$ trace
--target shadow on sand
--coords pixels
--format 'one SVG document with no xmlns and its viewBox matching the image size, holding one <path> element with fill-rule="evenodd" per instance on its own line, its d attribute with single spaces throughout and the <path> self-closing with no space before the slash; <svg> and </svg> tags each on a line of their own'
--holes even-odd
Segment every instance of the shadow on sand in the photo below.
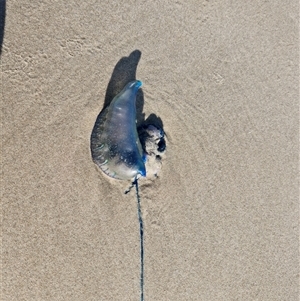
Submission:
<svg viewBox="0 0 300 301">
<path fill-rule="evenodd" d="M 136 80 L 136 72 L 139 61 L 141 57 L 141 51 L 135 50 L 127 57 L 123 57 L 119 60 L 114 69 L 107 87 L 104 104 L 102 110 L 109 106 L 114 97 L 125 87 L 128 82 Z M 163 124 L 162 120 L 158 116 L 154 114 L 150 114 L 146 120 L 143 112 L 144 102 L 144 95 L 142 89 L 139 89 L 137 96 L 136 102 L 137 116 L 137 124 L 139 128 L 141 128 L 151 124 L 163 130 Z"/>
</svg>

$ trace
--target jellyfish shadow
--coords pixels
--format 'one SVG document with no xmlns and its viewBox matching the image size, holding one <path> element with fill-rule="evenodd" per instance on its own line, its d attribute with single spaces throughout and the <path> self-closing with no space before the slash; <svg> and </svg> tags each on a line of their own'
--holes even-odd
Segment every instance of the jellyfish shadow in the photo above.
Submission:
<svg viewBox="0 0 300 301">
<path fill-rule="evenodd" d="M 100 114 L 105 108 L 109 106 L 114 97 L 121 92 L 124 87 L 130 82 L 136 80 L 136 72 L 139 61 L 141 57 L 141 51 L 135 50 L 127 57 L 122 57 L 115 66 L 108 84 L 106 91 L 105 99 L 102 110 L 101 110 Z M 143 123 L 144 119 L 143 109 L 144 103 L 144 97 L 142 89 L 139 89 L 136 99 L 137 120 L 138 124 Z"/>
<path fill-rule="evenodd" d="M 116 95 L 121 92 L 124 87 L 131 81 L 136 80 L 136 73 L 137 67 L 141 57 L 141 50 L 135 50 L 127 57 L 122 57 L 117 63 L 113 71 L 107 87 L 103 107 L 99 115 L 100 115 L 103 110 L 110 105 L 111 102 Z M 144 102 L 144 94 L 142 88 L 138 90 L 136 101 L 137 125 L 138 129 L 146 126 L 151 124 L 163 130 L 163 123 L 160 117 L 154 114 L 150 114 L 146 120 L 143 112 Z"/>
<path fill-rule="evenodd" d="M 108 84 L 106 91 L 105 99 L 103 108 L 106 108 L 111 102 L 116 95 L 131 81 L 136 80 L 136 72 L 137 66 L 141 56 L 141 52 L 139 50 L 135 50 L 127 57 L 122 57 L 115 66 Z"/>
<path fill-rule="evenodd" d="M 110 104 L 116 95 L 120 93 L 125 86 L 130 82 L 136 80 L 136 72 L 139 61 L 141 57 L 141 51 L 135 50 L 127 57 L 122 57 L 117 63 L 113 71 L 107 87 L 106 92 L 104 103 L 102 109 L 99 114 L 95 122 L 94 126 L 93 131 L 103 122 L 103 117 L 102 113 Z M 142 89 L 139 89 L 136 99 L 136 111 L 137 129 L 138 133 L 143 149 L 145 149 L 145 143 L 147 136 L 146 130 L 149 125 L 154 125 L 156 128 L 161 130 L 163 134 L 159 145 L 159 149 L 164 152 L 165 148 L 165 141 L 164 136 L 163 123 L 160 117 L 153 113 L 151 114 L 145 120 L 145 113 L 143 113 L 144 101 L 144 94 Z"/>
</svg>

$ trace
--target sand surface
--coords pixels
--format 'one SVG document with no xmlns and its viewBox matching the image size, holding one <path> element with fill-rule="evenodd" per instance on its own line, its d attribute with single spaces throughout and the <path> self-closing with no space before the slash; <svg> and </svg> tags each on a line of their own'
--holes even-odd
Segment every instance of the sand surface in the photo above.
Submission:
<svg viewBox="0 0 300 301">
<path fill-rule="evenodd" d="M 140 247 L 135 190 L 125 195 L 128 182 L 108 180 L 92 162 L 89 147 L 91 130 L 103 104 L 119 91 L 127 81 L 135 78 L 143 81 L 144 85 L 138 99 L 138 122 L 149 118 L 161 123 L 167 135 L 167 153 L 159 178 L 140 181 L 140 192 L 145 234 L 145 301 L 176 300 L 236 300 L 291 301 L 298 300 L 298 271 L 298 103 L 299 99 L 298 66 L 298 1 L 281 2 L 277 1 L 122 1 L 38 1 L 10 0 L 6 6 L 5 30 L 1 61 L 2 133 L 3 224 L 2 301 L 37 300 L 139 300 Z"/>
</svg>

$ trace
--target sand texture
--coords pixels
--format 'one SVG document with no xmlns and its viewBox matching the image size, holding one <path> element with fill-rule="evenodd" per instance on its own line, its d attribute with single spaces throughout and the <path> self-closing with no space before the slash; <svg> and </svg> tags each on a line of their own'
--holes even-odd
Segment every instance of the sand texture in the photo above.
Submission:
<svg viewBox="0 0 300 301">
<path fill-rule="evenodd" d="M 142 179 L 139 186 L 144 227 L 145 267 L 145 300 L 162 301 L 225 301 L 229 300 L 298 301 L 299 248 L 298 229 L 299 212 L 298 199 L 298 140 L 299 64 L 298 1 L 195 1 L 132 1 L 38 1 L 12 0 L 7 2 L 1 60 L 2 127 L 1 131 L 2 167 L 2 301 L 61 300 L 75 301 L 106 300 L 139 300 L 140 253 L 139 228 L 135 191 L 123 194 L 131 183 L 108 179 L 91 160 L 90 137 L 98 112 L 132 79 L 144 81 L 138 96 L 138 122 L 151 121 L 162 126 L 167 136 L 167 148 L 159 178 Z"/>
</svg>

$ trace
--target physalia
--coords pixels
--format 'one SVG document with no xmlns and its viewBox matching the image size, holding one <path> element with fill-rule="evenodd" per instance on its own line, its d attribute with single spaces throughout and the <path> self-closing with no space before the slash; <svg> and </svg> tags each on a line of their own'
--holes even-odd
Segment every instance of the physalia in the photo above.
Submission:
<svg viewBox="0 0 300 301">
<path fill-rule="evenodd" d="M 137 131 L 136 122 L 136 97 L 138 90 L 142 85 L 141 81 L 136 80 L 127 84 L 124 88 L 112 101 L 109 106 L 103 109 L 98 116 L 91 135 L 91 151 L 93 160 L 100 168 L 104 173 L 113 178 L 123 180 L 132 180 L 132 186 L 124 193 L 128 193 L 134 185 L 136 188 L 136 193 L 138 209 L 138 215 L 140 230 L 140 258 L 141 262 L 140 283 L 141 301 L 144 301 L 144 258 L 143 235 L 144 232 L 138 184 L 138 179 L 139 175 L 146 177 L 146 162 L 148 173 L 157 176 L 157 172 L 160 168 L 161 164 L 161 158 L 160 154 L 164 152 L 166 147 L 163 130 L 151 124 L 145 125 Z"/>
<path fill-rule="evenodd" d="M 100 113 L 95 123 L 91 137 L 91 151 L 93 160 L 100 168 L 104 173 L 113 178 L 123 180 L 131 180 L 137 178 L 139 175 L 146 176 L 146 170 L 143 158 L 143 151 L 137 131 L 136 122 L 136 97 L 138 90 L 142 85 L 141 81 L 136 80 L 127 84 L 124 88 L 112 101 L 109 106 Z"/>
</svg>

